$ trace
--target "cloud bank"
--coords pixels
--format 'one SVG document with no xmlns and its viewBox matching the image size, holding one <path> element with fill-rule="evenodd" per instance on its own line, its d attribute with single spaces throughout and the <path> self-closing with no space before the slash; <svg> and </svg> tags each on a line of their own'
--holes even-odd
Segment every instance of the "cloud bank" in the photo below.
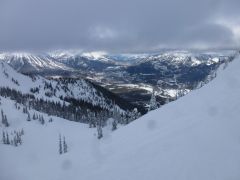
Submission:
<svg viewBox="0 0 240 180">
<path fill-rule="evenodd" d="M 0 0 L 0 51 L 9 50 L 33 50 L 64 49 L 69 49 L 98 50 L 112 52 L 121 52 L 150 51 L 162 48 L 236 48 L 240 46 L 240 13 L 239 9 L 240 5 L 240 0 L 197 0 L 120 0 L 45 0 Z"/>
</svg>

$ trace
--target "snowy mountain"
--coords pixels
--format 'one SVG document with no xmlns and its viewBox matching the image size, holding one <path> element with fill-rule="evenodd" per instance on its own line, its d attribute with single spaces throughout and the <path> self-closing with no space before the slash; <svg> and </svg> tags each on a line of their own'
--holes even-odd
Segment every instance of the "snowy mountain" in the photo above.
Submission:
<svg viewBox="0 0 240 180">
<path fill-rule="evenodd" d="M 10 126 L 6 128 L 1 125 L 0 129 L 9 134 L 11 140 L 15 135 L 14 131 L 21 132 L 22 127 L 25 134 L 21 135 L 22 145 L 15 147 L 10 145 L 0 144 L 0 157 L 1 161 L 0 170 L 0 179 L 9 180 L 15 179 L 22 180 L 34 179 L 45 180 L 83 179 L 88 180 L 97 179 L 114 180 L 130 180 L 134 179 L 143 180 L 153 180 L 157 179 L 172 180 L 184 180 L 188 179 L 201 180 L 213 180 L 239 179 L 240 157 L 239 129 L 240 125 L 239 117 L 240 107 L 240 58 L 238 57 L 224 69 L 221 67 L 218 72 L 217 78 L 200 89 L 193 91 L 187 95 L 156 110 L 151 112 L 128 125 L 120 128 L 112 133 L 107 125 L 103 130 L 103 137 L 100 141 L 95 137 L 96 129 L 88 129 L 86 125 L 68 121 L 60 118 L 52 117 L 54 121 L 42 125 L 35 121 L 26 121 L 27 115 L 23 114 L 21 104 L 20 111 L 16 109 L 12 100 L 2 97 L 0 108 L 7 114 Z M 67 152 L 59 155 L 59 134 L 66 139 Z M 42 114 L 45 119 L 50 118 L 46 114 Z"/>
<path fill-rule="evenodd" d="M 213 74 L 221 64 L 234 58 L 234 51 L 217 51 L 213 52 L 205 51 L 196 52 L 192 51 L 168 50 L 156 53 L 124 54 L 108 54 L 104 52 L 86 52 L 74 50 L 70 51 L 56 51 L 44 54 L 38 55 L 26 53 L 9 53 L 1 54 L 0 58 L 6 62 L 19 72 L 36 75 L 39 74 L 48 77 L 74 77 L 88 80 L 105 88 L 137 106 L 141 106 L 142 112 L 146 111 L 147 106 L 153 89 L 157 90 L 157 101 L 162 105 L 169 101 L 175 100 L 180 96 L 184 95 L 203 84 L 209 79 L 209 76 Z"/>
<path fill-rule="evenodd" d="M 102 70 L 103 71 L 107 68 L 112 68 L 116 66 L 134 66 L 148 62 L 152 62 L 155 66 L 155 70 L 158 68 L 156 62 L 167 62 L 176 65 L 182 64 L 186 64 L 192 66 L 196 66 L 204 63 L 209 65 L 223 61 L 228 57 L 232 55 L 233 51 L 202 52 L 180 51 L 164 51 L 159 53 L 129 54 L 108 54 L 104 52 L 95 52 L 69 51 L 62 51 L 54 51 L 49 53 L 41 54 L 27 53 L 23 52 L 17 53 L 0 53 L 0 60 L 4 60 L 18 71 L 26 73 L 38 73 L 52 69 L 53 70 L 63 70 L 70 71 L 79 70 L 82 68 L 88 68 L 88 70 L 96 71 L 100 71 L 98 67 L 96 66 L 100 64 L 106 67 Z"/>
<path fill-rule="evenodd" d="M 221 64 L 234 58 L 234 53 L 229 51 L 217 52 L 200 52 L 178 51 L 164 51 L 160 53 L 136 55 L 126 57 L 133 58 L 133 64 L 126 67 L 121 75 L 122 78 L 118 78 L 120 73 L 114 75 L 115 79 L 119 79 L 120 83 L 115 85 L 115 87 L 109 86 L 107 87 L 113 88 L 113 92 L 118 92 L 121 96 L 136 102 L 136 99 L 138 99 L 137 103 L 141 104 L 144 106 L 150 98 L 153 89 L 157 92 L 159 104 L 165 104 L 165 102 L 174 100 L 184 95 L 209 81 L 209 77 L 213 77 L 218 68 Z"/>
<path fill-rule="evenodd" d="M 54 60 L 53 58 L 48 55 L 39 55 L 27 53 L 3 53 L 1 54 L 0 55 L 0 60 L 2 60 L 6 62 L 12 66 L 15 69 L 20 72 L 24 73 L 28 73 L 48 71 L 54 70 L 55 71 L 59 71 L 59 70 L 63 71 L 67 71 L 74 70 L 70 68 L 59 62 L 55 61 Z"/>
<path fill-rule="evenodd" d="M 10 98 L 20 104 L 27 106 L 36 110 L 40 111 L 67 119 L 80 122 L 89 123 L 90 114 L 95 114 L 101 111 L 108 113 L 112 113 L 115 108 L 119 113 L 124 113 L 128 110 L 132 110 L 135 108 L 131 104 L 105 89 L 85 80 L 81 79 L 68 78 L 52 79 L 46 79 L 40 76 L 34 76 L 30 77 L 19 73 L 14 70 L 14 69 L 4 62 L 0 62 L 0 95 L 6 97 Z"/>
</svg>

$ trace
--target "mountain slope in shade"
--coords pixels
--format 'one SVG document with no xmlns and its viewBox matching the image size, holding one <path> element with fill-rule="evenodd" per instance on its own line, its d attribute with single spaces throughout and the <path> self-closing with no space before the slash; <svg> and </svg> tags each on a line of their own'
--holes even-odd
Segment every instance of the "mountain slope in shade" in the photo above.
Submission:
<svg viewBox="0 0 240 180">
<path fill-rule="evenodd" d="M 224 70 L 220 70 L 216 79 L 211 82 L 200 89 L 194 91 L 176 101 L 170 103 L 157 110 L 153 111 L 128 125 L 119 129 L 112 134 L 108 128 L 104 128 L 104 138 L 99 141 L 94 135 L 94 132 L 83 125 L 61 120 L 54 120 L 54 122 L 45 126 L 40 126 L 35 122 L 27 122 L 21 118 L 21 114 L 15 116 L 11 114 L 11 122 L 13 126 L 9 128 L 0 128 L 5 130 L 9 130 L 23 127 L 26 133 L 23 140 L 23 145 L 17 148 L 0 144 L 0 157 L 1 161 L 0 170 L 0 179 L 9 180 L 13 179 L 24 180 L 32 179 L 41 180 L 63 180 L 67 179 L 78 180 L 79 178 L 87 180 L 101 179 L 108 180 L 134 180 L 154 180 L 158 179 L 171 180 L 184 180 L 188 179 L 193 180 L 225 180 L 231 179 L 236 180 L 240 179 L 240 158 L 239 154 L 240 150 L 240 122 L 239 118 L 240 106 L 240 58 L 238 57 Z M 69 152 L 63 155 L 58 155 L 58 133 L 65 134 L 69 148 Z M 14 106 L 9 101 L 3 98 L 0 108 L 9 109 Z M 14 107 L 11 111 L 15 112 Z"/>
</svg>

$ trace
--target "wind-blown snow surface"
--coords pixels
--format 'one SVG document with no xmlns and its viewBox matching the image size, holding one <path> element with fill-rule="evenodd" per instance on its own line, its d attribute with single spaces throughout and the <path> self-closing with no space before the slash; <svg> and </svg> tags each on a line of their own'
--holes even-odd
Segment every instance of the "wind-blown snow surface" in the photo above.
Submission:
<svg viewBox="0 0 240 180">
<path fill-rule="evenodd" d="M 88 180 L 102 179 L 107 180 L 154 180 L 158 179 L 169 180 L 240 180 L 240 174 L 240 70 L 240 58 L 237 58 L 223 71 L 218 74 L 217 78 L 207 85 L 200 89 L 192 92 L 182 98 L 146 115 L 127 126 L 121 128 L 113 133 L 108 133 L 107 127 L 104 131 L 104 139 L 98 141 L 94 135 L 94 129 L 89 129 L 84 125 L 67 121 L 60 119 L 55 119 L 53 123 L 42 126 L 33 121 L 28 122 L 19 115 L 13 115 L 14 109 L 10 102 L 6 102 L 9 106 L 5 108 L 12 112 L 12 120 L 9 124 L 14 124 L 13 128 L 24 128 L 26 133 L 23 138 L 24 144 L 17 148 L 0 144 L 0 179 L 9 180 L 67 180 L 65 179 L 77 180 L 81 179 Z M 62 155 L 58 155 L 58 133 L 65 134 L 69 147 L 69 153 Z"/>
</svg>

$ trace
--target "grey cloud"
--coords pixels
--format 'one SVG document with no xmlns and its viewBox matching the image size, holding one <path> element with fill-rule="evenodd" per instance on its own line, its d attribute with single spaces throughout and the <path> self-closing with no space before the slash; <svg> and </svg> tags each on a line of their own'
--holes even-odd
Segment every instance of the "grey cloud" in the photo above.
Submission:
<svg viewBox="0 0 240 180">
<path fill-rule="evenodd" d="M 147 51 L 159 47 L 174 48 L 178 47 L 183 48 L 190 48 L 198 43 L 204 44 L 208 47 L 216 48 L 216 46 L 224 48 L 232 47 L 236 46 L 234 37 L 230 28 L 223 25 L 217 24 L 214 21 L 220 18 L 230 19 L 238 22 L 240 2 L 236 0 L 230 0 L 226 1 L 220 0 L 204 0 L 200 1 L 190 0 L 103 0 L 23 0 L 0 0 L 0 50 L 44 50 L 61 48 L 62 49 L 78 48 L 87 50 L 124 51 Z"/>
</svg>

